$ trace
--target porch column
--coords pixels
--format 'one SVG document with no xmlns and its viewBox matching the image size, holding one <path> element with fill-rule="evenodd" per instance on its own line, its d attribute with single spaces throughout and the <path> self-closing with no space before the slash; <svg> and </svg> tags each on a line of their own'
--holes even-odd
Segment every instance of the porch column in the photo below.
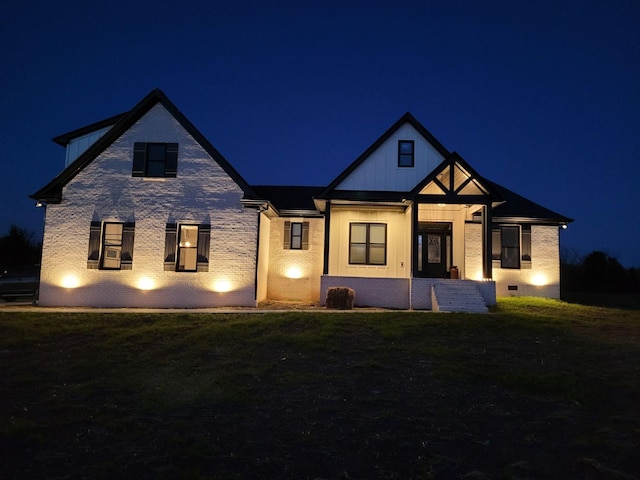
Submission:
<svg viewBox="0 0 640 480">
<path fill-rule="evenodd" d="M 326 275 L 329 273 L 329 254 L 330 232 L 330 221 L 331 205 L 330 201 L 327 201 L 326 205 L 324 227 L 324 241 L 323 264 L 323 274 Z"/>
<path fill-rule="evenodd" d="M 492 211 L 491 204 L 483 205 L 483 213 L 482 217 L 483 221 L 483 279 L 492 279 Z"/>
</svg>

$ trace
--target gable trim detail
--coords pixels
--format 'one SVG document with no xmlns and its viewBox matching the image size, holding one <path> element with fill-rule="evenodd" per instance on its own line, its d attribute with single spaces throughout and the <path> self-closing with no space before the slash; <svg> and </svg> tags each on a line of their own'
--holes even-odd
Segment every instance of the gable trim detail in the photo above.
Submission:
<svg viewBox="0 0 640 480">
<path fill-rule="evenodd" d="M 453 152 L 447 156 L 443 162 L 437 167 L 414 188 L 411 193 L 412 198 L 425 202 L 474 203 L 489 204 L 503 200 L 500 194 L 493 188 L 491 184 L 482 177 L 457 153 Z"/>
</svg>

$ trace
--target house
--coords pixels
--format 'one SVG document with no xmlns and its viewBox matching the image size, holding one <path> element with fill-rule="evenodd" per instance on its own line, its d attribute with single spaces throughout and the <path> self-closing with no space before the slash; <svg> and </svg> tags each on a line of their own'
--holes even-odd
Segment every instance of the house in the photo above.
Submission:
<svg viewBox="0 0 640 480">
<path fill-rule="evenodd" d="M 263 300 L 293 300 L 322 303 L 330 286 L 346 286 L 355 289 L 357 305 L 409 309 L 485 311 L 501 295 L 534 295 L 559 298 L 559 230 L 571 221 L 483 177 L 459 155 L 449 151 L 409 113 L 405 114 L 326 187 L 250 185 L 160 90 L 153 90 L 130 111 L 54 138 L 66 149 L 66 169 L 31 197 L 46 206 L 40 297 L 42 306 L 177 307 L 255 306 Z"/>
</svg>

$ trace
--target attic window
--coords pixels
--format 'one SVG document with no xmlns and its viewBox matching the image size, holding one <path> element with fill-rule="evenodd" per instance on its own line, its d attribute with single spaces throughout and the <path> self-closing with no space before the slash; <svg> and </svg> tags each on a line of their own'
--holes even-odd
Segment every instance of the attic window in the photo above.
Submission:
<svg viewBox="0 0 640 480">
<path fill-rule="evenodd" d="M 414 140 L 398 140 L 398 167 L 414 167 Z"/>
<path fill-rule="evenodd" d="M 134 147 L 132 176 L 137 177 L 151 177 L 155 178 L 170 177 L 177 177 L 178 143 L 157 143 L 135 142 Z"/>
</svg>

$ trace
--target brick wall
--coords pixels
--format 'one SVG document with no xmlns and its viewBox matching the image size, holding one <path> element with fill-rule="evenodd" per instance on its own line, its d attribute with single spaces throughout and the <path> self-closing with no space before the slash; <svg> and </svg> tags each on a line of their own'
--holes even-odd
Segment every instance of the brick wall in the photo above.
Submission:
<svg viewBox="0 0 640 480">
<path fill-rule="evenodd" d="M 269 261 L 267 298 L 271 300 L 290 301 L 318 302 L 320 298 L 320 280 L 323 268 L 324 218 L 275 218 L 270 221 Z M 309 222 L 309 244 L 307 250 L 284 249 L 284 225 L 285 221 L 296 222 Z"/>
<path fill-rule="evenodd" d="M 331 287 L 347 287 L 352 288 L 355 292 L 355 298 L 354 302 L 355 306 L 405 309 L 409 309 L 409 287 L 410 279 L 406 278 L 383 278 L 331 276 L 324 275 L 321 282 L 321 305 L 325 304 L 327 289 Z"/>
<path fill-rule="evenodd" d="M 559 248 L 559 231 L 557 226 L 543 226 L 533 225 L 531 233 L 532 237 L 531 268 L 517 270 L 493 268 L 493 276 L 497 283 L 497 296 L 537 296 L 549 298 L 560 298 L 560 271 Z"/>
<path fill-rule="evenodd" d="M 41 276 L 40 302 L 42 306 L 73 305 L 121 307 L 200 307 L 230 305 L 254 306 L 255 302 L 254 282 L 256 265 L 257 211 L 241 207 L 242 191 L 226 173 L 159 103 L 94 160 L 65 187 L 61 205 L 47 205 Z M 132 270 L 111 271 L 86 269 L 90 221 L 135 222 L 135 238 Z M 211 223 L 211 236 L 208 272 L 164 272 L 164 244 L 166 223 Z M 177 142 L 179 146 L 178 178 L 149 179 L 131 176 L 133 145 L 137 142 Z M 141 282 L 152 290 L 140 289 Z M 69 288 L 69 282 L 75 283 L 75 288 Z"/>
</svg>

